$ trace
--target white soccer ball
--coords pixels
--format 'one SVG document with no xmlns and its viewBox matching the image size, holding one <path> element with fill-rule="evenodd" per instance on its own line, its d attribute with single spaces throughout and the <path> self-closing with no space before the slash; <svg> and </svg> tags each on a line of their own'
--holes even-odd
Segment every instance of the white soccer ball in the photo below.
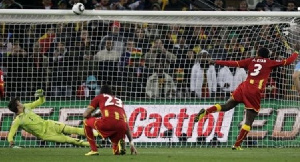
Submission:
<svg viewBox="0 0 300 162">
<path fill-rule="evenodd" d="M 79 15 L 83 13 L 85 9 L 84 5 L 81 3 L 77 3 L 73 5 L 72 10 L 75 14 Z"/>
</svg>

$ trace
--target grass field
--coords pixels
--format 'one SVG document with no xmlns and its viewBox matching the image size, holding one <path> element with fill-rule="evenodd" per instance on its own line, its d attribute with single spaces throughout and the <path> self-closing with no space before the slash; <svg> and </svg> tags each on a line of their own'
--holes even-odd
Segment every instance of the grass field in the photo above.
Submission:
<svg viewBox="0 0 300 162">
<path fill-rule="evenodd" d="M 101 155 L 87 157 L 83 154 L 89 151 L 88 148 L 24 148 L 20 149 L 0 148 L 0 161 L 3 162 L 11 161 L 18 162 L 26 161 L 31 162 L 81 162 L 87 161 L 88 162 L 94 161 L 111 162 L 130 162 L 134 161 L 141 162 L 192 162 L 205 161 L 203 162 L 212 161 L 231 162 L 235 161 L 240 162 L 248 161 L 251 162 L 255 161 L 264 162 L 300 162 L 300 148 L 248 148 L 243 151 L 233 151 L 229 148 L 138 148 L 139 154 L 137 155 L 132 155 L 116 156 L 112 155 L 112 150 L 108 148 L 103 149 L 99 149 Z"/>
</svg>

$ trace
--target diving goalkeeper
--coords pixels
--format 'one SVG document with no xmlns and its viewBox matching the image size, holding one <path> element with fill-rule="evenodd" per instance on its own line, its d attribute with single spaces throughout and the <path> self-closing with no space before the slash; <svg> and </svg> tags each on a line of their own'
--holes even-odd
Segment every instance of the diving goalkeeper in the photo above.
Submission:
<svg viewBox="0 0 300 162">
<path fill-rule="evenodd" d="M 11 147 L 15 146 L 14 145 L 13 137 L 20 126 L 23 129 L 27 132 L 43 140 L 64 143 L 68 143 L 80 146 L 89 146 L 89 143 L 85 141 L 70 137 L 64 134 L 76 134 L 84 136 L 84 128 L 78 128 L 69 126 L 62 123 L 50 120 L 46 120 L 42 119 L 39 115 L 36 114 L 31 110 L 41 105 L 45 102 L 45 98 L 42 89 L 40 89 L 35 92 L 35 97 L 39 97 L 39 99 L 31 103 L 22 104 L 18 98 L 13 98 L 8 105 L 9 110 L 15 113 L 16 117 L 12 123 L 8 136 L 8 141 Z"/>
</svg>

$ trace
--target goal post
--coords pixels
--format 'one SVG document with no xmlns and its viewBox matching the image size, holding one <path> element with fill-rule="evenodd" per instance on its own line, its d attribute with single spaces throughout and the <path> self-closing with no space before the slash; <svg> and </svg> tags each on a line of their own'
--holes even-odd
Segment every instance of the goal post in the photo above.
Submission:
<svg viewBox="0 0 300 162">
<path fill-rule="evenodd" d="M 300 41 L 300 12 L 276 12 L 186 11 L 105 11 L 87 10 L 81 15 L 76 15 L 70 10 L 0 10 L 0 69 L 4 73 L 5 89 L 5 96 L 0 103 L 0 147 L 8 147 L 7 135 L 14 116 L 6 107 L 11 97 L 19 97 L 23 103 L 35 101 L 34 91 L 41 88 L 45 90 L 46 103 L 33 110 L 44 119 L 58 121 L 73 126 L 82 127 L 82 114 L 92 98 L 100 92 L 101 85 L 110 84 L 117 97 L 124 101 L 126 112 L 136 145 L 142 147 L 229 147 L 233 145 L 243 121 L 245 106 L 241 104 L 229 111 L 211 114 L 197 124 L 193 122 L 195 116 L 201 108 L 206 108 L 216 103 L 223 103 L 230 97 L 230 93 L 247 77 L 247 69 L 233 68 L 209 65 L 206 61 L 208 57 L 215 60 L 239 60 L 250 57 L 254 57 L 258 48 L 263 47 L 270 49 L 272 59 L 282 59 L 290 56 L 294 49 L 294 45 Z M 288 66 L 277 68 L 271 74 L 262 97 L 261 111 L 255 120 L 251 131 L 243 144 L 244 147 L 300 147 L 300 122 L 299 95 L 293 86 L 292 75 L 296 63 Z M 27 147 L 68 147 L 72 145 L 42 141 L 23 131 L 18 131 L 14 138 L 16 145 Z M 98 138 L 98 143 L 104 146 L 110 141 Z M 85 139 L 85 137 L 71 135 L 75 137 Z"/>
</svg>

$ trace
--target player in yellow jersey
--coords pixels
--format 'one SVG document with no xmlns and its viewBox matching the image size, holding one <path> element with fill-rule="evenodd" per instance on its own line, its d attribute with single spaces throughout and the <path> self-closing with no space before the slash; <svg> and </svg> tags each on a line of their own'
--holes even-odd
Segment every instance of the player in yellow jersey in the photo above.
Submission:
<svg viewBox="0 0 300 162">
<path fill-rule="evenodd" d="M 12 148 L 14 144 L 13 138 L 15 134 L 19 127 L 23 129 L 27 132 L 45 141 L 50 141 L 64 143 L 68 143 L 80 146 L 89 146 L 89 143 L 85 141 L 70 137 L 64 134 L 76 134 L 84 136 L 85 134 L 83 128 L 79 128 L 66 125 L 62 123 L 50 120 L 46 120 L 42 119 L 39 115 L 36 114 L 31 110 L 41 105 L 45 102 L 45 98 L 43 94 L 43 90 L 41 88 L 35 92 L 35 97 L 39 97 L 39 99 L 31 103 L 22 104 L 18 98 L 13 98 L 8 105 L 9 110 L 15 113 L 16 117 L 12 123 L 8 136 L 8 142 Z"/>
</svg>

